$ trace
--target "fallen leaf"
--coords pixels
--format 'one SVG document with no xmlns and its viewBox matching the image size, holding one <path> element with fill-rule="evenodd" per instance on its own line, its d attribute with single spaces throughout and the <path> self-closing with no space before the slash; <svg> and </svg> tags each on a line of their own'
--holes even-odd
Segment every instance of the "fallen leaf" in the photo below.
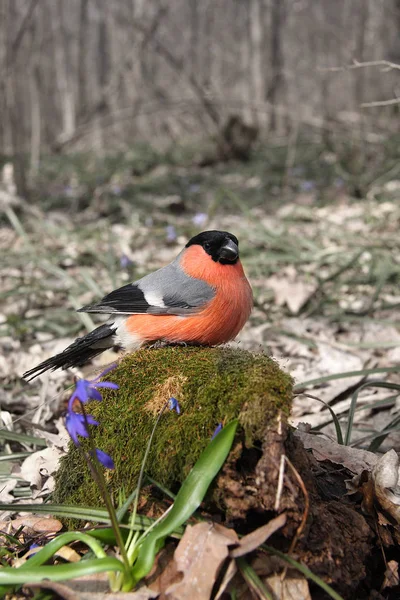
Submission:
<svg viewBox="0 0 400 600">
<path fill-rule="evenodd" d="M 37 533 L 56 533 L 62 529 L 62 525 L 60 521 L 56 519 L 52 518 L 47 518 L 42 516 L 26 515 L 18 518 L 12 521 L 13 530 L 14 528 L 16 530 L 22 527 L 29 529 Z"/>
<path fill-rule="evenodd" d="M 54 480 L 51 479 L 53 474 L 56 472 L 58 467 L 60 458 L 64 453 L 56 447 L 50 447 L 36 452 L 27 457 L 22 464 L 20 473 L 22 478 L 29 482 L 32 492 L 32 497 L 36 498 L 45 487 L 50 492 L 52 487 L 54 487 Z"/>
<path fill-rule="evenodd" d="M 209 600 L 212 590 L 220 568 L 229 555 L 229 546 L 238 542 L 236 533 L 223 527 L 203 522 L 186 528 L 185 532 L 174 554 L 174 560 L 178 570 L 184 574 L 182 580 L 169 586 L 164 593 L 166 600 L 185 600 L 190 599 L 203 600 Z"/>
<path fill-rule="evenodd" d="M 11 479 L 4 481 L 0 482 L 0 502 L 3 503 L 9 503 L 13 501 L 14 500 L 14 496 L 9 493 L 10 492 L 14 489 L 17 484 L 17 479 Z"/>
<path fill-rule="evenodd" d="M 395 560 L 391 560 L 387 563 L 387 567 L 384 576 L 384 581 L 382 585 L 382 589 L 394 587 L 399 585 L 399 564 Z"/>
<path fill-rule="evenodd" d="M 318 354 L 312 367 L 305 375 L 305 379 L 313 379 L 328 375 L 345 372 L 362 370 L 364 366 L 364 362 L 361 357 L 353 353 L 334 347 L 327 343 L 317 342 L 317 346 Z M 322 386 L 318 388 L 318 397 L 327 402 L 332 400 L 361 381 L 362 376 L 355 376 L 326 382 Z"/>
<path fill-rule="evenodd" d="M 223 577 L 218 591 L 216 595 L 214 600 L 219 600 L 219 599 L 225 591 L 228 585 L 233 578 L 237 572 L 237 568 L 235 560 L 231 560 L 228 565 L 228 567 L 225 572 Z"/>
<path fill-rule="evenodd" d="M 44 580 L 38 583 L 26 583 L 23 589 L 45 589 L 53 591 L 60 599 L 66 600 L 149 600 L 157 597 L 157 593 L 144 586 L 135 591 L 129 592 L 119 592 L 115 593 L 109 592 L 109 583 L 107 574 L 102 573 L 76 579 L 65 583 L 53 582 L 48 580 Z"/>
<path fill-rule="evenodd" d="M 321 461 L 328 460 L 336 464 L 343 466 L 353 473 L 357 474 L 361 474 L 363 470 L 371 471 L 378 461 L 378 457 L 374 453 L 349 446 L 345 446 L 321 436 L 310 434 L 304 431 L 296 430 L 293 434 L 300 439 L 306 449 L 310 449 L 317 461 Z"/>
<path fill-rule="evenodd" d="M 78 552 L 68 546 L 63 546 L 54 554 L 59 557 L 60 557 L 69 562 L 78 562 L 82 559 Z"/>
<path fill-rule="evenodd" d="M 275 303 L 279 306 L 283 306 L 286 304 L 292 314 L 297 314 L 318 287 L 315 283 L 306 282 L 300 278 L 296 271 L 293 267 L 289 266 L 279 275 L 274 275 L 268 278 L 265 283 L 267 287 L 271 288 L 274 292 L 275 298 Z"/>
<path fill-rule="evenodd" d="M 379 458 L 378 462 L 374 467 L 371 474 L 371 478 L 374 485 L 374 490 L 376 498 L 383 510 L 395 519 L 398 524 L 400 524 L 400 483 L 399 479 L 400 473 L 399 466 L 400 462 L 398 454 L 392 449 Z"/>
<path fill-rule="evenodd" d="M 258 528 L 240 539 L 237 547 L 231 550 L 229 554 L 231 558 L 236 558 L 249 553 L 256 549 L 268 539 L 272 534 L 285 525 L 286 521 L 286 514 L 283 513 L 270 521 L 265 525 Z"/>
<path fill-rule="evenodd" d="M 280 600 L 312 600 L 309 590 L 308 581 L 304 578 L 285 578 L 282 580 L 282 575 L 274 575 L 264 580 L 264 581 L 274 594 L 274 597 Z"/>
</svg>

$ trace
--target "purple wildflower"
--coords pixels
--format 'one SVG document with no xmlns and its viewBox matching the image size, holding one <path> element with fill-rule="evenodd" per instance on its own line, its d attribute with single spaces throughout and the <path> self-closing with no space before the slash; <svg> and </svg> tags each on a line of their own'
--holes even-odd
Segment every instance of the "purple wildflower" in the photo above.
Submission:
<svg viewBox="0 0 400 600">
<path fill-rule="evenodd" d="M 177 235 L 175 227 L 173 225 L 169 225 L 165 228 L 166 232 L 166 241 L 170 243 L 175 242 L 177 238 Z"/>
<path fill-rule="evenodd" d="M 175 410 L 178 415 L 181 413 L 180 405 L 179 404 L 176 398 L 172 397 L 171 397 L 168 402 L 168 407 L 171 411 Z"/>
<path fill-rule="evenodd" d="M 192 221 L 193 224 L 199 227 L 201 227 L 205 225 L 208 219 L 208 215 L 205 213 L 200 213 L 197 213 L 193 216 Z"/>
<path fill-rule="evenodd" d="M 66 418 L 66 427 L 69 434 L 75 445 L 77 446 L 81 445 L 78 439 L 78 436 L 85 437 L 85 438 L 89 437 L 89 433 L 85 424 L 98 425 L 98 422 L 90 415 L 86 415 L 86 420 L 84 415 L 80 413 L 76 413 L 73 409 L 73 404 L 75 399 L 72 395 L 69 401 Z"/>
<path fill-rule="evenodd" d="M 83 405 L 90 400 L 102 401 L 102 397 L 97 388 L 118 389 L 118 385 L 112 382 L 98 381 L 104 376 L 117 366 L 114 364 L 104 370 L 99 376 L 92 380 L 81 380 L 77 381 L 75 389 L 68 403 L 67 413 L 65 421 L 67 430 L 72 440 L 76 446 L 80 445 L 79 437 L 89 438 L 89 433 L 87 425 L 97 425 L 99 424 L 91 415 L 78 413 L 73 410 L 74 401 L 77 400 Z M 97 458 L 106 468 L 113 469 L 114 465 L 112 458 L 105 452 L 96 448 L 96 454 Z"/>
<path fill-rule="evenodd" d="M 122 187 L 120 185 L 116 184 L 115 183 L 112 187 L 111 185 L 111 190 L 114 195 L 119 196 L 122 194 Z"/>
<path fill-rule="evenodd" d="M 311 180 L 305 180 L 301 182 L 299 186 L 301 191 L 304 192 L 309 192 L 315 189 L 315 182 Z"/>
<path fill-rule="evenodd" d="M 39 544 L 33 543 L 29 546 L 30 555 L 29 553 L 28 560 L 37 554 L 38 551 L 42 548 Z M 37 550 L 34 552 L 32 552 L 32 550 Z"/>
<path fill-rule="evenodd" d="M 118 389 L 119 386 L 117 384 L 110 382 L 100 382 L 99 380 L 103 377 L 109 372 L 117 366 L 113 364 L 102 372 L 99 376 L 92 380 L 88 380 L 84 379 L 77 381 L 75 390 L 71 398 L 71 399 L 77 399 L 84 403 L 88 402 L 90 400 L 96 400 L 101 401 L 102 397 L 100 393 L 97 388 L 101 388 Z"/>
<path fill-rule="evenodd" d="M 211 438 L 212 441 L 220 432 L 223 428 L 223 427 L 222 423 L 219 423 L 214 432 Z"/>
<path fill-rule="evenodd" d="M 122 269 L 126 269 L 133 265 L 133 261 L 125 254 L 122 254 L 120 258 L 120 265 Z"/>
<path fill-rule="evenodd" d="M 113 460 L 110 455 L 109 455 L 105 452 L 101 450 L 96 448 L 96 455 L 99 462 L 105 467 L 109 469 L 114 469 L 115 467 Z"/>
</svg>

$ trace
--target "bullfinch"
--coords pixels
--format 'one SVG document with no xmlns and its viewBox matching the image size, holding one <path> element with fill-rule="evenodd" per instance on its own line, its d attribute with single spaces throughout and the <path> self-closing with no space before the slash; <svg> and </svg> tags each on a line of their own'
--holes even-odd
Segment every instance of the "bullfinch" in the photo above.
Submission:
<svg viewBox="0 0 400 600">
<path fill-rule="evenodd" d="M 132 351 L 144 345 L 157 342 L 190 344 L 212 346 L 227 342 L 236 336 L 249 318 L 253 304 L 252 291 L 239 258 L 238 239 L 230 233 L 216 230 L 203 232 L 191 238 L 184 248 L 170 264 L 134 282 L 112 291 L 96 304 L 85 306 L 77 312 L 82 312 L 109 315 L 109 320 L 88 334 L 77 339 L 61 353 L 43 362 L 24 374 L 24 378 L 33 378 L 50 369 L 80 366 L 105 350 L 117 345 L 128 351 Z"/>
</svg>

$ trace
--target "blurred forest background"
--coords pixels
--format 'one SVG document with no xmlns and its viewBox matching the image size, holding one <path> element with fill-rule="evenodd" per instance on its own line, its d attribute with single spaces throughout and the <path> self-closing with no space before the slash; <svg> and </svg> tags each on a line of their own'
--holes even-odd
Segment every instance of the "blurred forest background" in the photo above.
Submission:
<svg viewBox="0 0 400 600">
<path fill-rule="evenodd" d="M 40 418 L 51 421 L 58 410 L 58 397 L 71 374 L 58 371 L 28 386 L 19 379 L 23 372 L 64 348 L 78 335 L 95 327 L 91 316 L 71 310 L 96 300 L 115 288 L 140 277 L 174 259 L 189 238 L 203 229 L 231 230 L 240 239 L 241 257 L 254 291 L 255 309 L 239 340 L 243 348 L 266 348 L 299 382 L 352 370 L 360 375 L 318 390 L 319 397 L 339 407 L 345 419 L 350 401 L 345 392 L 363 379 L 364 368 L 387 368 L 400 362 L 400 238 L 400 0 L 0 0 L 0 242 L 2 265 L 0 276 L 0 376 L 3 380 L 2 408 L 16 415 L 41 408 Z M 316 426 L 327 420 L 327 410 L 318 401 L 296 397 L 293 416 Z M 377 398 L 376 390 L 364 402 L 385 401 L 385 411 L 368 412 L 375 432 L 388 425 L 396 399 Z"/>
<path fill-rule="evenodd" d="M 12 452 L 7 437 L 24 440 L 11 448 L 25 452 L 34 434 L 62 437 L 66 392 L 73 376 L 88 377 L 120 356 L 110 349 L 80 369 L 50 372 L 27 384 L 21 374 L 66 348 L 75 338 L 95 328 L 97 316 L 74 311 L 174 260 L 191 236 L 208 229 L 228 230 L 238 236 L 242 261 L 254 293 L 253 315 L 232 345 L 270 354 L 296 381 L 291 422 L 350 445 L 377 451 L 400 447 L 400 0 L 0 0 L 0 434 L 0 453 Z M 38 492 L 35 481 L 46 481 L 29 466 L 18 479 L 13 475 L 24 459 L 0 462 L 0 501 L 47 497 L 46 485 Z M 332 409 L 340 424 L 333 425 Z"/>
<path fill-rule="evenodd" d="M 208 138 L 219 139 L 229 116 L 235 115 L 254 128 L 254 136 L 273 145 L 294 147 L 303 138 L 339 153 L 350 176 L 368 168 L 376 170 L 388 153 L 381 150 L 400 128 L 398 98 L 400 94 L 399 71 L 394 66 L 400 62 L 400 0 L 218 0 L 175 0 L 171 2 L 146 0 L 0 0 L 0 156 L 14 161 L 14 173 L 19 195 L 27 197 L 44 155 L 93 150 L 98 154 L 127 150 L 140 141 L 159 151 L 184 142 L 196 145 Z M 357 63 L 370 63 L 360 68 Z M 289 153 L 288 162 L 295 160 Z"/>
</svg>

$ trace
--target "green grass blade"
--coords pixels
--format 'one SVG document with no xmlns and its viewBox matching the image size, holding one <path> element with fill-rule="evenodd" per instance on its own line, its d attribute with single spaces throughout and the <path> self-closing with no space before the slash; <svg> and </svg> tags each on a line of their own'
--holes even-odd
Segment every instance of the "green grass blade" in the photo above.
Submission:
<svg viewBox="0 0 400 600">
<path fill-rule="evenodd" d="M 124 571 L 124 566 L 118 559 L 111 557 L 92 560 L 85 560 L 78 563 L 44 566 L 34 567 L 31 563 L 31 558 L 27 561 L 28 567 L 26 568 L 21 567 L 19 568 L 6 567 L 0 568 L 0 585 L 21 585 L 30 582 L 39 582 L 46 578 L 52 581 L 61 581 L 108 571 Z"/>
<path fill-rule="evenodd" d="M 98 540 L 85 533 L 79 532 L 66 532 L 59 535 L 48 543 L 35 554 L 23 565 L 18 569 L 22 570 L 32 567 L 39 567 L 52 558 L 53 556 L 61 547 L 73 542 L 80 541 L 89 547 L 98 559 L 106 558 L 106 554 Z"/>
<path fill-rule="evenodd" d="M 395 389 L 396 391 L 400 391 L 400 385 L 384 381 L 371 381 L 360 385 L 353 393 L 349 409 L 348 422 L 346 430 L 345 438 L 345 442 L 344 442 L 346 446 L 350 444 L 351 437 L 355 411 L 359 393 L 364 389 L 370 387 L 374 387 L 390 389 Z"/>
<path fill-rule="evenodd" d="M 290 556 L 279 551 L 272 547 L 265 545 L 261 546 L 272 554 L 279 557 L 297 570 L 301 572 L 306 578 L 312 581 L 322 589 L 334 600 L 345 600 L 338 593 L 320 578 L 311 571 L 304 565 L 294 559 Z"/>
<path fill-rule="evenodd" d="M 137 487 L 130 495 L 116 511 L 117 518 L 120 523 L 129 509 L 129 508 L 132 503 L 136 497 L 137 493 Z"/>
<path fill-rule="evenodd" d="M 323 404 L 327 407 L 332 417 L 332 421 L 330 422 L 333 422 L 335 427 L 337 439 L 338 444 L 343 445 L 343 437 L 340 423 L 338 418 L 336 414 L 330 405 L 321 399 L 314 396 L 313 395 L 313 399 L 317 400 Z"/>
<path fill-rule="evenodd" d="M 369 404 L 365 404 L 358 406 L 356 406 L 355 411 L 356 412 L 364 410 L 373 410 L 377 408 L 383 408 L 381 407 L 389 408 L 393 406 L 397 397 L 399 396 L 399 394 L 395 394 L 384 399 L 373 402 Z M 333 419 L 329 419 L 325 421 L 313 427 L 311 431 L 316 432 L 333 423 Z M 346 409 L 338 415 L 337 413 L 336 415 L 339 421 L 347 415 L 348 409 Z"/>
<path fill-rule="evenodd" d="M 4 462 L 23 459 L 31 455 L 33 452 L 28 451 L 26 452 L 21 452 L 9 454 L 0 454 L 0 462 Z"/>
<path fill-rule="evenodd" d="M 329 375 L 299 383 L 294 386 L 294 391 L 298 393 L 306 387 L 315 385 L 338 379 L 339 379 L 357 376 L 365 376 L 373 374 L 384 373 L 396 373 L 400 371 L 400 366 L 396 366 L 397 367 L 377 368 L 365 369 L 356 371 L 344 372 Z"/>
<path fill-rule="evenodd" d="M 0 439 L 4 439 L 10 441 L 14 441 L 18 442 L 22 444 L 34 444 L 43 447 L 47 446 L 47 443 L 45 439 L 25 434 L 9 431 L 5 429 L 0 429 Z"/>
<path fill-rule="evenodd" d="M 171 509 L 164 519 L 145 538 L 139 549 L 138 557 L 132 571 L 134 580 L 137 582 L 147 575 L 153 564 L 156 553 L 162 546 L 165 538 L 187 521 L 200 505 L 207 491 L 209 486 L 227 458 L 233 442 L 237 427 L 239 421 L 235 420 L 224 427 L 221 431 L 207 446 L 183 483 L 178 493 L 175 501 Z"/>
<path fill-rule="evenodd" d="M 67 518 L 83 519 L 95 522 L 110 524 L 110 521 L 107 510 L 103 509 L 97 509 L 92 507 L 69 505 L 47 504 L 20 504 L 0 503 L 0 510 L 9 510 L 21 512 L 50 514 L 56 516 Z"/>
<path fill-rule="evenodd" d="M 400 423 L 400 416 L 396 416 L 378 435 L 377 433 L 374 437 L 368 448 L 368 450 L 372 452 L 376 452 L 387 436 L 391 433 L 399 430 L 398 426 Z"/>
<path fill-rule="evenodd" d="M 271 594 L 252 567 L 251 567 L 243 557 L 241 557 L 236 559 L 237 564 L 243 577 L 250 588 L 256 592 L 259 598 L 269 600 L 274 600 L 274 595 Z"/>
</svg>

